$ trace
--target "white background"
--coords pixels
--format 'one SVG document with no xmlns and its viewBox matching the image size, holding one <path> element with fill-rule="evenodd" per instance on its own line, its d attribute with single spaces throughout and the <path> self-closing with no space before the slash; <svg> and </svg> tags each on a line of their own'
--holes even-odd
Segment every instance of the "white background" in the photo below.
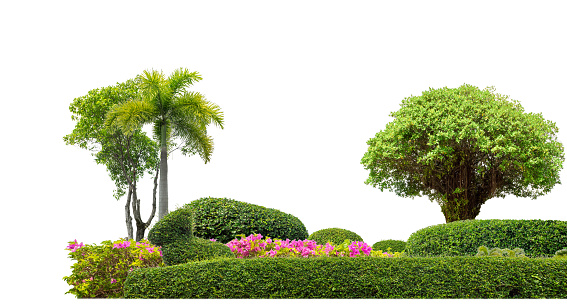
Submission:
<svg viewBox="0 0 567 305">
<path fill-rule="evenodd" d="M 406 199 L 364 184 L 369 172 L 359 163 L 368 146 L 365 142 L 385 127 L 403 99 L 435 87 L 455 88 L 465 83 L 480 87 L 495 86 L 497 91 L 521 102 L 526 111 L 539 113 L 559 126 L 558 141 L 566 144 L 565 91 L 567 82 L 566 7 L 562 1 L 339 1 L 159 1 L 5 1 L 0 4 L 0 78 L 3 139 L 1 153 L 4 171 L 1 178 L 3 216 L 2 228 L 3 245 L 3 296 L 62 302 L 75 300 L 62 276 L 70 275 L 72 262 L 64 249 L 70 240 L 91 244 L 126 236 L 124 213 L 125 197 L 117 202 L 112 196 L 114 185 L 103 165 L 97 165 L 88 151 L 65 145 L 62 137 L 71 133 L 75 125 L 68 109 L 74 98 L 86 95 L 88 91 L 125 81 L 150 68 L 161 70 L 167 75 L 180 66 L 200 73 L 204 79 L 191 88 L 220 106 L 225 116 L 225 130 L 210 126 L 216 148 L 208 165 L 197 156 L 185 157 L 176 151 L 169 159 L 169 210 L 202 197 L 225 197 L 283 211 L 299 218 L 310 232 L 335 226 L 356 232 L 369 244 L 385 239 L 405 240 L 418 229 L 445 222 L 439 206 L 425 198 Z M 512 196 L 487 201 L 476 219 L 547 219 L 567 221 L 565 198 L 567 193 L 564 183 L 537 200 Z M 152 181 L 148 175 L 138 188 L 144 221 L 150 216 Z"/>
</svg>

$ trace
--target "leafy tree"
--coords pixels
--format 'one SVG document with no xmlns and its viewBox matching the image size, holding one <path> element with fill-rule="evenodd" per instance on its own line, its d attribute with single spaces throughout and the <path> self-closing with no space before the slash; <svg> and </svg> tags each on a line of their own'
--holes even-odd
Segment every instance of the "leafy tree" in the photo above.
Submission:
<svg viewBox="0 0 567 305">
<path fill-rule="evenodd" d="M 549 192 L 555 184 L 560 184 L 559 175 L 564 160 L 563 145 L 556 141 L 557 126 L 552 122 L 545 120 L 541 114 L 525 113 L 520 102 L 496 93 L 492 87 L 482 90 L 466 84 L 456 89 L 443 88 L 426 91 L 420 96 L 412 96 L 402 101 L 400 110 L 389 114 L 395 119 L 366 143 L 370 146 L 360 162 L 370 173 L 365 183 L 381 189 L 389 189 L 403 197 L 428 196 L 430 200 L 438 202 L 447 222 L 476 218 L 483 203 L 494 197 L 504 198 L 506 194 L 535 199 Z"/>
<path fill-rule="evenodd" d="M 154 139 L 160 144 L 159 219 L 161 219 L 168 213 L 167 148 L 176 145 L 172 140 L 176 138 L 181 139 L 181 152 L 185 155 L 191 155 L 198 153 L 205 162 L 209 162 L 213 149 L 213 140 L 207 133 L 206 127 L 211 123 L 223 128 L 223 114 L 218 106 L 206 100 L 202 94 L 194 92 L 187 92 L 187 87 L 203 78 L 196 72 L 190 72 L 186 69 L 176 69 L 167 79 L 163 73 L 154 70 L 146 71 L 136 79 L 140 85 L 141 97 L 122 104 L 116 105 L 110 110 L 106 125 L 111 126 L 115 125 L 128 135 L 145 124 L 153 124 Z"/>
<path fill-rule="evenodd" d="M 133 239 L 132 217 L 130 211 L 130 205 L 132 201 L 133 212 L 137 227 L 136 240 L 143 239 L 145 230 L 149 225 L 155 214 L 156 204 L 155 196 L 157 185 L 158 167 L 158 146 L 139 129 L 129 134 L 124 133 L 117 129 L 105 126 L 106 115 L 111 107 L 136 97 L 138 93 L 138 86 L 134 81 L 130 80 L 124 83 L 118 83 L 117 85 L 89 91 L 87 95 L 75 99 L 69 108 L 72 113 L 72 121 L 78 121 L 73 132 L 63 138 L 67 145 L 77 145 L 82 148 L 91 151 L 97 164 L 105 164 L 111 179 L 115 182 L 116 188 L 113 195 L 118 201 L 125 193 L 125 189 L 128 189 L 127 201 L 125 208 L 126 225 L 129 239 Z M 146 172 L 152 175 L 155 170 L 153 209 L 148 221 L 143 223 L 140 214 L 140 201 L 137 197 L 137 182 Z"/>
</svg>

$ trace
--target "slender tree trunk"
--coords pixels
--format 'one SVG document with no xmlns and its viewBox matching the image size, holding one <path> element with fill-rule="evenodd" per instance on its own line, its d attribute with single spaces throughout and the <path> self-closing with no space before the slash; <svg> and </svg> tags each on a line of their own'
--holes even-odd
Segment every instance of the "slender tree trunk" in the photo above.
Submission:
<svg viewBox="0 0 567 305">
<path fill-rule="evenodd" d="M 146 222 L 142 222 L 140 211 L 140 200 L 136 198 L 136 204 L 134 204 L 134 217 L 136 221 L 136 228 L 137 226 L 136 235 L 136 241 L 140 241 L 140 240 L 144 239 L 145 231 L 150 225 L 155 215 L 156 209 L 156 200 L 157 184 L 157 180 L 159 172 L 159 169 L 158 169 L 154 178 L 153 199 L 152 210 L 151 214 Z"/>
<path fill-rule="evenodd" d="M 161 151 L 160 170 L 159 195 L 159 220 L 163 219 L 164 216 L 168 214 L 168 191 L 167 176 L 168 172 L 167 163 L 167 139 L 166 134 L 167 128 L 164 122 L 161 126 Z"/>
<path fill-rule="evenodd" d="M 126 224 L 128 236 L 128 240 L 133 239 L 133 233 L 132 218 L 130 214 L 130 207 L 132 192 L 131 188 L 129 188 L 127 200 L 127 202 L 125 206 L 125 210 Z"/>
</svg>

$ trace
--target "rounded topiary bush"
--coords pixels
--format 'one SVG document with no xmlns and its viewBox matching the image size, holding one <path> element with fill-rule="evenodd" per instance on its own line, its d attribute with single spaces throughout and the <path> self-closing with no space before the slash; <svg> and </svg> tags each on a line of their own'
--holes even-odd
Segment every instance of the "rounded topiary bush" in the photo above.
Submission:
<svg viewBox="0 0 567 305">
<path fill-rule="evenodd" d="M 404 251 L 406 247 L 406 242 L 401 240 L 394 240 L 390 239 L 388 240 L 384 240 L 376 242 L 372 247 L 372 249 L 376 251 L 379 250 L 385 251 L 389 248 L 391 248 L 390 252 L 400 252 L 400 253 Z"/>
<path fill-rule="evenodd" d="M 527 257 L 550 257 L 559 249 L 567 247 L 567 221 L 551 220 L 504 220 L 492 219 L 490 220 L 469 220 L 459 221 L 427 227 L 414 232 L 409 238 L 406 247 L 406 254 L 413 256 L 474 256 L 479 246 L 485 246 L 491 248 L 523 248 Z"/>
<path fill-rule="evenodd" d="M 269 237 L 273 239 L 279 239 L 302 240 L 307 238 L 308 234 L 304 224 L 296 217 L 278 210 L 225 198 L 201 198 L 185 205 L 184 208 L 189 208 L 194 210 L 194 236 L 209 239 L 213 238 L 222 243 L 227 243 L 236 238 L 237 235 L 243 234 L 248 237 L 251 234 L 260 234 L 265 237 Z"/>
<path fill-rule="evenodd" d="M 178 209 L 167 214 L 152 227 L 148 233 L 148 239 L 153 245 L 162 246 L 179 241 L 187 241 L 193 237 L 193 213 L 190 209 L 184 208 L 186 209 Z"/>
<path fill-rule="evenodd" d="M 312 233 L 307 239 L 315 241 L 318 243 L 316 244 L 324 245 L 329 241 L 336 245 L 342 244 L 346 239 L 353 241 L 363 241 L 363 239 L 357 234 L 351 231 L 345 229 L 337 228 L 328 228 L 326 229 L 322 229 Z"/>
<path fill-rule="evenodd" d="M 148 233 L 148 240 L 153 244 L 162 247 L 163 260 L 166 265 L 170 266 L 185 263 L 192 261 L 198 261 L 221 257 L 235 257 L 229 247 L 221 243 L 199 238 L 193 236 L 194 218 L 194 211 L 188 207 L 183 207 L 169 213 L 156 223 Z"/>
<path fill-rule="evenodd" d="M 208 260 L 211 259 L 224 257 L 229 258 L 233 258 L 235 257 L 229 247 L 221 243 L 195 237 L 187 241 L 182 241 L 166 245 L 162 247 L 163 259 L 164 263 L 168 266 L 171 266 L 196 261 Z"/>
</svg>

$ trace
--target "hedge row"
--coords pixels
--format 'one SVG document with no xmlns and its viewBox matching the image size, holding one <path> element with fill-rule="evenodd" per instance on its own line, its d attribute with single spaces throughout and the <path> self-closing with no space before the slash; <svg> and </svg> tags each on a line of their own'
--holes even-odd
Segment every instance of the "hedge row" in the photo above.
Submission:
<svg viewBox="0 0 567 305">
<path fill-rule="evenodd" d="M 171 299 L 198 298 L 246 299 L 251 298 L 433 298 L 567 298 L 567 260 L 543 259 L 480 257 L 379 258 L 367 257 L 320 257 L 315 258 L 217 259 L 166 267 L 135 270 L 129 274 L 124 286 L 124 298 L 167 298 Z"/>
<path fill-rule="evenodd" d="M 508 220 L 492 219 L 490 220 L 469 220 L 459 221 L 427 227 L 414 232 L 409 238 L 406 245 L 406 254 L 413 256 L 474 256 L 479 246 L 483 245 L 489 248 L 523 248 L 527 257 L 551 257 L 559 250 L 567 247 L 567 221 L 551 220 Z"/>
</svg>

